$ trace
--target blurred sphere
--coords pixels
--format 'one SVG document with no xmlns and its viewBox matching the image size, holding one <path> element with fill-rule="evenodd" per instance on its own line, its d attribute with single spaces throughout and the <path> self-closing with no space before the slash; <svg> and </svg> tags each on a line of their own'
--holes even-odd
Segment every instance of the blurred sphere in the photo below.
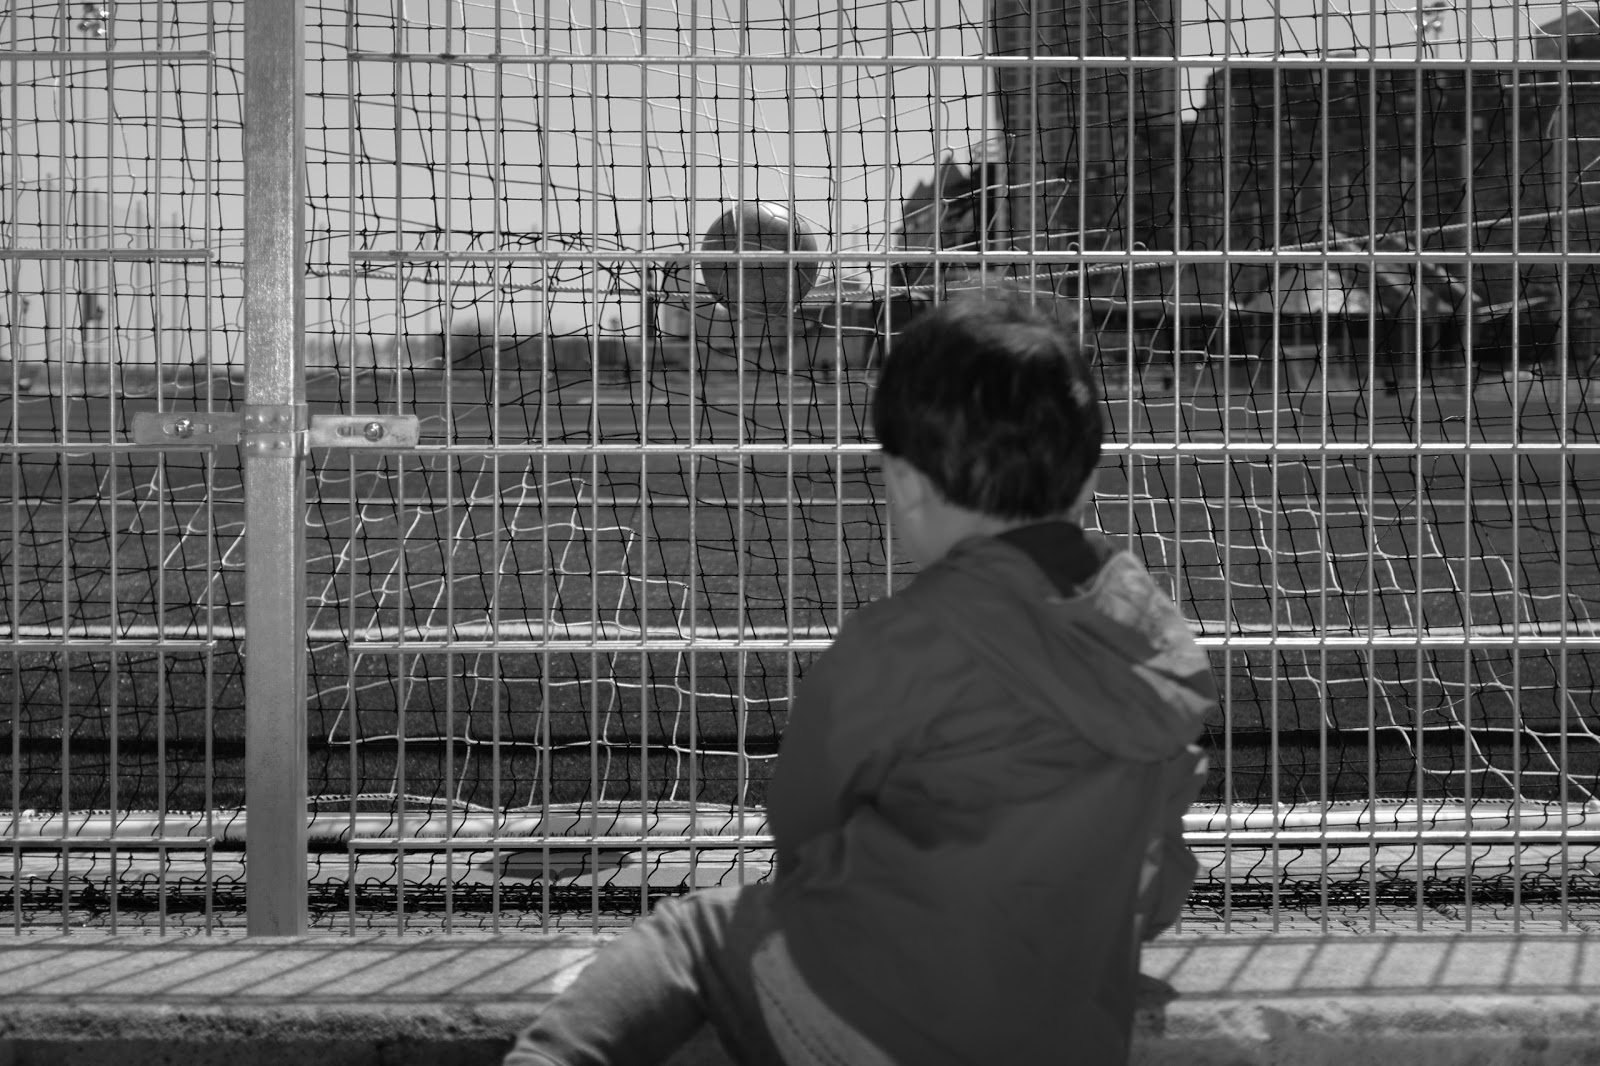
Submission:
<svg viewBox="0 0 1600 1066">
<path fill-rule="evenodd" d="M 752 316 L 783 316 L 809 292 L 816 280 L 819 267 L 815 261 L 789 263 L 772 261 L 740 265 L 739 261 L 703 260 L 701 270 L 704 286 L 725 305 Z M 817 252 L 818 244 L 806 225 L 785 207 L 763 202 L 743 202 L 729 209 L 707 230 L 701 248 L 708 252 L 729 250 Z"/>
</svg>

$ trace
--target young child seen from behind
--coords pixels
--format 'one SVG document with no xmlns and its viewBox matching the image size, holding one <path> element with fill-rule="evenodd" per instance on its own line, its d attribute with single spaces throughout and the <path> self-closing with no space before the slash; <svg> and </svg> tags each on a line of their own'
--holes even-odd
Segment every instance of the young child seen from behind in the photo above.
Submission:
<svg viewBox="0 0 1600 1066">
<path fill-rule="evenodd" d="M 1128 1059 L 1141 942 L 1176 920 L 1196 868 L 1181 840 L 1181 820 L 1205 772 L 1196 742 L 1216 695 L 1207 660 L 1179 612 L 1137 561 L 1079 524 L 1102 448 L 1101 410 L 1086 360 L 1060 326 L 1008 302 L 947 303 L 917 319 L 896 339 L 872 400 L 896 547 L 922 567 L 905 590 L 856 611 L 804 679 L 786 729 L 767 809 L 778 852 L 773 883 L 702 891 L 666 903 L 607 948 L 521 1038 L 507 1063 L 573 1066 L 662 1062 L 708 1018 L 738 1062 L 787 1066 L 977 1066 L 990 1063 L 1119 1066 Z"/>
</svg>

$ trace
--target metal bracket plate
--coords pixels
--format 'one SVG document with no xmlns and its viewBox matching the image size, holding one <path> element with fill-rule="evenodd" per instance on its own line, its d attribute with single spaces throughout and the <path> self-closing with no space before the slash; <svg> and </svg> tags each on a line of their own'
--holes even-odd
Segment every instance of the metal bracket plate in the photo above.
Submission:
<svg viewBox="0 0 1600 1066">
<path fill-rule="evenodd" d="M 241 436 L 243 417 L 240 413 L 232 411 L 206 412 L 167 412 L 141 411 L 135 413 L 131 435 L 135 444 L 162 448 L 207 447 L 237 444 Z"/>
<path fill-rule="evenodd" d="M 420 439 L 420 421 L 415 415 L 352 415 L 320 414 L 307 416 L 303 405 L 247 405 L 243 411 L 200 412 L 135 412 L 131 435 L 135 444 L 158 448 L 198 448 L 240 444 L 247 453 L 294 453 L 302 431 L 309 447 L 392 451 L 414 448 Z"/>
<path fill-rule="evenodd" d="M 409 449 L 416 446 L 420 437 L 419 419 L 413 415 L 348 415 L 319 414 L 311 416 L 308 433 L 308 442 L 311 447 L 324 448 L 387 450 Z"/>
<path fill-rule="evenodd" d="M 307 414 L 305 405 L 276 405 L 246 404 L 242 410 L 243 419 L 241 441 L 242 450 L 247 454 L 263 454 L 281 457 L 299 455 L 300 431 L 305 429 Z"/>
</svg>

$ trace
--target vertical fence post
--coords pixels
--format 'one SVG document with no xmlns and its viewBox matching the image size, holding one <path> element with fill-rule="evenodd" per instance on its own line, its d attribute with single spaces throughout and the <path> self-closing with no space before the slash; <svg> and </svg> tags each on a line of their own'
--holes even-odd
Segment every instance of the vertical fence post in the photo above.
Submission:
<svg viewBox="0 0 1600 1066">
<path fill-rule="evenodd" d="M 245 673 L 247 930 L 251 936 L 304 934 L 307 920 L 306 835 L 307 802 L 304 487 L 303 429 L 306 421 L 302 366 L 304 239 L 304 0 L 253 0 L 244 7 L 244 321 L 246 388 L 241 448 L 245 496 Z"/>
</svg>

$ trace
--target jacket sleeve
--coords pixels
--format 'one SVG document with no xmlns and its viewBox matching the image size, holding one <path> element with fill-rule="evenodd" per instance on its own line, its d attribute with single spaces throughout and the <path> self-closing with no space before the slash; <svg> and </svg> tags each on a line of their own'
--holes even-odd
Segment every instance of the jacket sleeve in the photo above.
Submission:
<svg viewBox="0 0 1600 1066">
<path fill-rule="evenodd" d="M 1192 886 L 1199 865 L 1183 840 L 1183 816 L 1200 791 L 1208 769 L 1208 761 L 1198 746 L 1190 745 L 1183 754 L 1169 762 L 1165 768 L 1164 780 L 1167 786 L 1158 831 L 1150 840 L 1141 879 L 1140 919 L 1142 939 L 1151 939 L 1176 922 Z"/>
<path fill-rule="evenodd" d="M 915 715 L 907 702 L 908 689 L 917 683 L 917 672 L 902 665 L 908 658 L 902 645 L 907 639 L 926 640 L 926 634 L 910 634 L 905 614 L 875 603 L 847 619 L 835 642 L 803 682 L 783 737 L 775 777 L 769 791 L 768 816 L 776 838 L 780 874 L 793 868 L 805 843 L 840 828 L 860 805 L 872 802 L 894 762 L 904 750 Z"/>
</svg>

